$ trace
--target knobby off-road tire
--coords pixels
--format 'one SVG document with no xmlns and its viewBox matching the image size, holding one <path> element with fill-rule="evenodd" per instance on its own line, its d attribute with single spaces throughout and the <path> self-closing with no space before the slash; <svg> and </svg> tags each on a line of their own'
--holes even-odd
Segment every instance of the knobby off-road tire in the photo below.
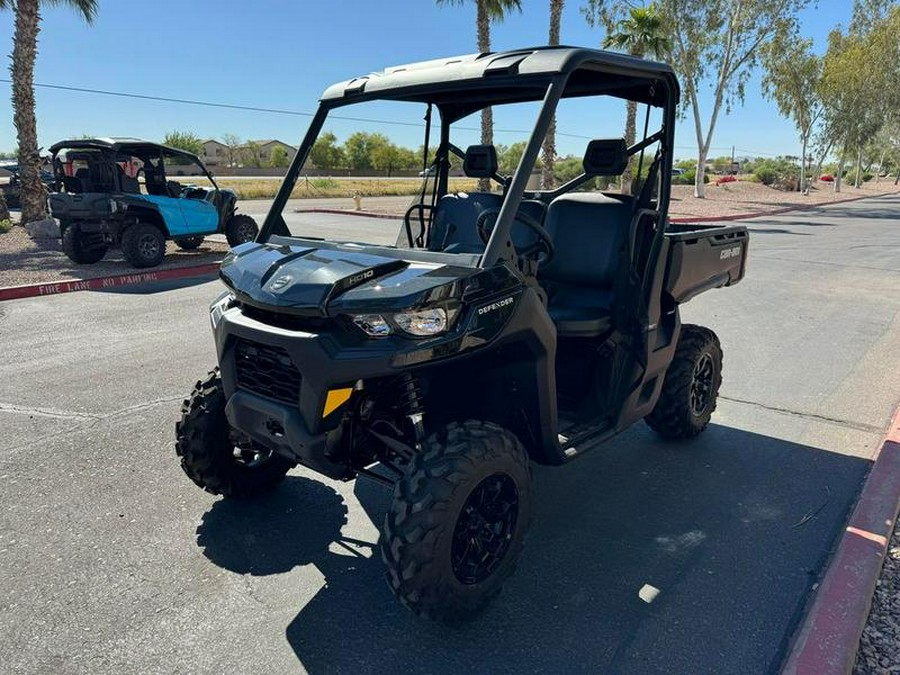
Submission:
<svg viewBox="0 0 900 675">
<path fill-rule="evenodd" d="M 418 615 L 452 624 L 461 622 L 477 614 L 499 591 L 502 584 L 513 572 L 530 522 L 532 487 L 528 455 L 516 437 L 496 424 L 472 420 L 452 424 L 427 439 L 421 452 L 412 459 L 394 489 L 393 502 L 385 519 L 381 542 L 382 557 L 387 567 L 387 581 L 401 602 Z M 480 569 L 477 560 L 488 553 Z"/>
<path fill-rule="evenodd" d="M 107 251 L 107 245 L 97 246 L 86 246 L 83 234 L 77 225 L 69 225 L 63 232 L 61 238 L 61 243 L 62 249 L 69 259 L 78 264 L 93 264 L 99 262 L 105 255 Z"/>
<path fill-rule="evenodd" d="M 258 233 L 258 228 L 257 224 L 253 218 L 244 214 L 236 214 L 229 219 L 225 226 L 225 233 L 227 241 L 230 247 L 234 247 L 247 242 L 255 240 Z"/>
<path fill-rule="evenodd" d="M 188 237 L 182 237 L 174 240 L 176 244 L 180 249 L 188 251 L 195 250 L 204 242 L 204 236 L 190 236 Z"/>
<path fill-rule="evenodd" d="M 722 350 L 718 339 L 714 332 L 702 326 L 686 324 L 682 328 L 679 340 L 673 360 L 666 373 L 661 395 L 650 415 L 645 418 L 646 423 L 663 437 L 674 439 L 690 438 L 699 434 L 706 428 L 715 409 L 722 378 Z"/>
<path fill-rule="evenodd" d="M 189 478 L 200 487 L 210 493 L 232 498 L 250 498 L 267 492 L 275 488 L 294 464 L 247 441 L 237 446 L 225 414 L 226 401 L 218 369 L 214 369 L 204 380 L 198 381 L 190 397 L 183 402 L 181 419 L 176 425 L 176 452 L 181 460 L 181 467 Z"/>
<path fill-rule="evenodd" d="M 138 223 L 127 228 L 122 235 L 121 246 L 124 258 L 133 266 L 139 268 L 155 267 L 161 263 L 165 255 L 166 249 L 166 238 L 164 233 L 155 225 L 148 223 Z"/>
</svg>

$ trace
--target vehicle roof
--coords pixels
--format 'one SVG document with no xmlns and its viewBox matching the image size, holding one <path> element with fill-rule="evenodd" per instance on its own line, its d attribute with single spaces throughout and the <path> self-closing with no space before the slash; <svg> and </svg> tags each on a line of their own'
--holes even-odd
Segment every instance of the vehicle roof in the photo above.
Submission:
<svg viewBox="0 0 900 675">
<path fill-rule="evenodd" d="M 433 103 L 458 117 L 491 104 L 518 102 L 542 99 L 551 80 L 559 74 L 570 74 L 564 97 L 605 94 L 658 106 L 678 103 L 679 87 L 674 72 L 669 65 L 602 50 L 567 46 L 551 47 L 546 46 L 443 58 L 391 67 L 381 71 L 334 84 L 325 90 L 320 99 L 323 103 L 337 106 L 370 99 L 390 99 Z"/>
<path fill-rule="evenodd" d="M 104 137 L 102 138 L 80 139 L 65 140 L 56 143 L 49 148 L 51 153 L 56 154 L 62 149 L 106 149 L 116 152 L 139 154 L 143 150 L 163 150 L 169 153 L 189 157 L 199 162 L 199 158 L 194 154 L 181 149 L 136 138 L 124 137 Z"/>
</svg>

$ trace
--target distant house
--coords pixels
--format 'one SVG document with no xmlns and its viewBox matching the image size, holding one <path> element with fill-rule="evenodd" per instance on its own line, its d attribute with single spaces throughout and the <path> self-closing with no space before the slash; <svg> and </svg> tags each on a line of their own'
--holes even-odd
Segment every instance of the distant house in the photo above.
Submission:
<svg viewBox="0 0 900 675">
<path fill-rule="evenodd" d="M 201 159 L 206 166 L 228 165 L 229 150 L 228 146 L 214 139 L 203 140 L 203 147 Z"/>
<path fill-rule="evenodd" d="M 243 157 L 242 161 L 245 166 L 250 165 L 268 166 L 271 160 L 273 148 L 280 147 L 286 152 L 289 163 L 293 159 L 297 152 L 297 148 L 281 141 L 276 139 L 265 139 L 263 140 L 252 140 L 247 142 L 240 148 Z M 256 157 L 249 157 L 247 153 L 255 151 Z"/>
</svg>

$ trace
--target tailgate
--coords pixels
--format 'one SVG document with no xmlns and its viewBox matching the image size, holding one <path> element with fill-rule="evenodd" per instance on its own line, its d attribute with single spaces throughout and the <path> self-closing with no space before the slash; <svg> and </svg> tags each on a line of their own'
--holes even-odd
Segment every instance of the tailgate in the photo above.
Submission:
<svg viewBox="0 0 900 675">
<path fill-rule="evenodd" d="M 668 256 L 665 289 L 678 303 L 686 302 L 698 294 L 709 289 L 732 285 L 739 282 L 744 275 L 749 243 L 749 234 L 745 225 L 729 225 L 669 224 L 665 234 L 668 245 Z"/>
</svg>

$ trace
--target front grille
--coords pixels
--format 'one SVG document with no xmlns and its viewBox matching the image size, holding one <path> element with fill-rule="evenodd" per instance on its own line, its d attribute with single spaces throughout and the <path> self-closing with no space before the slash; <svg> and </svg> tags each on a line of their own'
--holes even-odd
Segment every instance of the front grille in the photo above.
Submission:
<svg viewBox="0 0 900 675">
<path fill-rule="evenodd" d="M 235 348 L 236 374 L 238 388 L 294 405 L 298 405 L 301 376 L 287 352 L 282 348 L 265 345 L 244 339 L 238 339 Z"/>
</svg>

